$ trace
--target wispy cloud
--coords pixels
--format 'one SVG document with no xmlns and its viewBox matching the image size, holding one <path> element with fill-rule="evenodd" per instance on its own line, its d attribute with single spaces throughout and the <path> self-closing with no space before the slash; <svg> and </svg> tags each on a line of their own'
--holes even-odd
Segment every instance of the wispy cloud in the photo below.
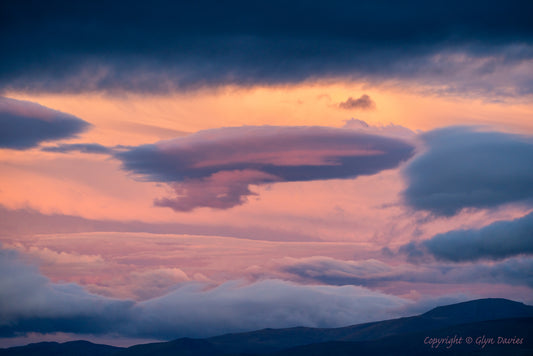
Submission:
<svg viewBox="0 0 533 356">
<path fill-rule="evenodd" d="M 99 144 L 93 143 L 82 143 L 78 144 L 61 144 L 54 146 L 47 146 L 40 149 L 45 152 L 64 153 L 77 152 L 95 154 L 110 154 L 114 151 L 110 148 Z"/>
</svg>

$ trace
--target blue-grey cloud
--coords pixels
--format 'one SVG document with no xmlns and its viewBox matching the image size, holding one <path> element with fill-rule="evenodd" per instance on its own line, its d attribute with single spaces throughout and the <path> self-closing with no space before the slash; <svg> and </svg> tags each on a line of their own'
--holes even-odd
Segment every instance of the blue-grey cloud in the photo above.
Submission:
<svg viewBox="0 0 533 356">
<path fill-rule="evenodd" d="M 369 2 L 344 1 L 289 3 L 276 0 L 265 3 L 252 3 L 242 0 L 221 3 L 207 0 L 186 3 L 159 0 L 149 3 L 138 1 L 93 1 L 84 3 L 57 0 L 45 3 L 30 1 L 4 1 L 1 5 L 2 36 L 0 40 L 3 56 L 0 71 L 0 88 L 35 91 L 75 92 L 100 90 L 109 91 L 165 92 L 208 85 L 234 84 L 243 85 L 293 83 L 331 77 L 369 80 L 412 79 L 445 91 L 505 95 L 529 94 L 533 92 L 531 72 L 533 27 L 529 15 L 533 10 L 530 2 L 518 0 L 502 1 L 473 1 L 466 4 L 459 0 L 431 2 L 419 0 L 404 2 L 385 0 Z M 505 68 L 505 75 L 501 75 L 500 68 Z"/>
<path fill-rule="evenodd" d="M 46 152 L 63 153 L 78 152 L 82 153 L 97 154 L 112 154 L 114 149 L 99 144 L 93 143 L 81 143 L 79 144 L 61 144 L 54 146 L 49 146 L 41 148 L 41 150 Z"/>
<path fill-rule="evenodd" d="M 339 107 L 343 109 L 350 110 L 357 109 L 364 110 L 368 110 L 375 109 L 376 105 L 374 101 L 366 94 L 365 94 L 360 97 L 356 99 L 349 97 L 346 101 L 339 103 Z"/>
<path fill-rule="evenodd" d="M 133 301 L 122 301 L 105 298 L 88 293 L 76 284 L 56 284 L 40 274 L 36 266 L 30 266 L 23 262 L 17 252 L 10 250 L 0 249 L 0 312 L 0 336 L 13 336 L 19 332 L 52 332 L 67 331 L 77 333 L 101 333 L 112 332 L 117 320 L 125 319 L 126 312 L 133 306 Z"/>
<path fill-rule="evenodd" d="M 428 240 L 421 242 L 420 247 L 439 260 L 458 262 L 467 261 L 474 261 L 482 259 L 497 260 L 518 255 L 533 255 L 533 212 L 523 217 L 510 221 L 498 221 L 480 229 L 456 230 L 437 235 Z"/>
<path fill-rule="evenodd" d="M 74 116 L 54 110 L 45 107 L 35 103 L 2 97 L 0 97 L 0 148 L 18 149 L 21 150 L 31 148 L 37 146 L 43 142 L 63 139 L 73 137 L 87 129 L 90 124 Z"/>
<path fill-rule="evenodd" d="M 0 257 L 0 337 L 19 336 L 32 332 L 47 333 L 60 332 L 163 339 L 171 339 L 181 337 L 204 337 L 231 332 L 255 330 L 268 327 L 275 328 L 298 326 L 334 327 L 401 316 L 403 308 L 413 303 L 404 299 L 360 287 L 308 286 L 277 280 L 265 280 L 250 284 L 234 281 L 211 287 L 204 284 L 189 282 L 180 285 L 167 295 L 141 302 L 115 299 L 90 294 L 76 284 L 58 284 L 41 275 L 36 268 L 25 264 L 15 251 L 1 249 Z"/>
<path fill-rule="evenodd" d="M 264 184 L 276 182 L 285 182 L 348 178 L 374 174 L 386 169 L 394 168 L 402 161 L 410 158 L 414 150 L 414 146 L 400 139 L 351 130 L 322 127 L 301 127 L 245 126 L 208 130 L 167 141 L 137 147 L 114 154 L 122 163 L 125 170 L 135 173 L 145 180 L 170 183 L 179 197 L 158 199 L 155 204 L 185 211 L 204 206 L 223 209 L 244 203 L 247 196 L 253 194 L 249 188 L 250 184 Z"/>
<path fill-rule="evenodd" d="M 317 282 L 329 285 L 356 285 L 368 287 L 384 286 L 396 282 L 425 283 L 437 284 L 477 283 L 503 284 L 525 286 L 533 288 L 533 276 L 531 272 L 533 265 L 533 257 L 515 257 L 496 263 L 457 264 L 435 263 L 430 263 L 414 265 L 405 263 L 392 265 L 378 260 L 344 261 L 326 257 L 312 257 L 301 259 L 293 259 L 280 267 L 282 271 L 297 277 L 306 282 Z"/>
<path fill-rule="evenodd" d="M 466 208 L 493 208 L 509 203 L 522 203 L 531 204 L 533 200 L 533 137 L 495 132 L 486 132 L 466 127 L 452 127 L 433 131 L 420 135 L 426 146 L 426 150 L 409 162 L 404 171 L 408 186 L 404 193 L 406 203 L 416 209 L 429 211 L 436 215 L 451 216 Z"/>
</svg>

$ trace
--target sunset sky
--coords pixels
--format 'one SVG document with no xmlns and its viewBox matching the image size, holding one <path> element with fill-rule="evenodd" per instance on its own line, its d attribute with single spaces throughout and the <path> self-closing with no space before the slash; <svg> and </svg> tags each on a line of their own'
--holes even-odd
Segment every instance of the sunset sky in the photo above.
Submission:
<svg viewBox="0 0 533 356">
<path fill-rule="evenodd" d="M 502 297 L 533 304 L 533 3 L 529 1 L 371 1 L 288 2 L 276 1 L 113 2 L 29 1 L 2 1 L 0 10 L 0 348 L 38 341 L 84 339 L 118 345 L 183 337 L 202 337 L 237 331 L 298 326 L 333 327 L 416 314 L 438 305 L 484 297 Z"/>
</svg>

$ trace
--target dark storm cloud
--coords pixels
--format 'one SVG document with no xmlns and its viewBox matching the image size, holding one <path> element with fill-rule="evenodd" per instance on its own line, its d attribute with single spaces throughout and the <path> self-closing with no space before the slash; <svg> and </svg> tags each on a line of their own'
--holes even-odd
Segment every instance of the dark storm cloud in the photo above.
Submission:
<svg viewBox="0 0 533 356">
<path fill-rule="evenodd" d="M 174 90 L 225 84 L 247 85 L 292 83 L 331 77 L 347 79 L 381 80 L 412 79 L 446 91 L 504 95 L 529 94 L 533 92 L 531 72 L 533 28 L 530 17 L 533 10 L 533 3 L 526 1 L 417 1 L 402 2 L 386 0 L 368 2 L 356 1 L 298 2 L 273 1 L 265 2 L 236 1 L 226 2 L 209 1 L 177 2 L 156 0 L 149 3 L 138 1 L 89 2 L 43 1 L 2 1 L 0 10 L 2 61 L 0 68 L 0 87 L 6 90 L 73 92 L 100 90 L 107 91 L 166 92 Z M 505 75 L 501 75 L 500 68 L 506 68 Z"/>
<path fill-rule="evenodd" d="M 409 162 L 404 172 L 408 185 L 404 193 L 406 203 L 416 209 L 429 211 L 435 215 L 446 216 L 454 215 L 464 208 L 492 208 L 509 203 L 522 203 L 531 204 L 533 200 L 533 137 L 494 132 L 485 132 L 466 127 L 453 127 L 431 131 L 421 136 L 427 150 Z"/>
<path fill-rule="evenodd" d="M 298 277 L 302 280 L 308 282 L 318 282 L 330 285 L 356 285 L 368 287 L 383 286 L 396 282 L 425 283 L 437 284 L 478 283 L 520 285 L 533 288 L 533 276 L 531 272 L 533 265 L 533 258 L 527 257 L 515 257 L 496 263 L 456 264 L 446 264 L 428 263 L 423 265 L 403 264 L 390 265 L 378 260 L 344 261 L 326 257 L 313 257 L 301 259 L 293 259 L 281 267 L 282 271 Z"/>
<path fill-rule="evenodd" d="M 0 148 L 5 148 L 22 150 L 38 146 L 41 142 L 63 139 L 73 137 L 87 129 L 90 124 L 74 116 L 50 109 L 35 103 L 0 97 Z"/>
<path fill-rule="evenodd" d="M 156 200 L 156 204 L 182 211 L 187 211 L 201 206 L 224 209 L 244 203 L 247 196 L 253 194 L 248 185 L 266 184 L 276 182 L 286 182 L 349 178 L 377 173 L 385 169 L 394 168 L 402 161 L 411 157 L 414 147 L 405 141 L 395 138 L 369 134 L 355 130 L 315 127 L 243 126 L 202 131 L 191 135 L 149 145 L 143 145 L 114 155 L 122 161 L 124 170 L 140 175 L 144 180 L 169 183 L 176 192 L 178 198 L 165 198 Z"/>
<path fill-rule="evenodd" d="M 376 106 L 375 102 L 367 95 L 365 94 L 360 97 L 356 99 L 354 99 L 350 97 L 344 102 L 339 103 L 339 107 L 343 109 L 349 110 L 358 109 L 363 110 L 367 110 L 374 109 Z"/>
<path fill-rule="evenodd" d="M 404 299 L 359 287 L 307 286 L 279 280 L 266 280 L 250 284 L 232 281 L 212 288 L 202 283 L 183 283 L 167 295 L 142 302 L 114 299 L 90 294 L 76 284 L 61 284 L 53 283 L 38 272 L 37 268 L 26 265 L 15 251 L 0 248 L 0 337 L 19 336 L 32 332 L 45 333 L 59 332 L 164 339 L 183 337 L 204 337 L 231 332 L 255 330 L 268 327 L 275 328 L 298 326 L 333 327 L 396 317 L 402 312 L 402 308 L 410 304 Z"/>
</svg>

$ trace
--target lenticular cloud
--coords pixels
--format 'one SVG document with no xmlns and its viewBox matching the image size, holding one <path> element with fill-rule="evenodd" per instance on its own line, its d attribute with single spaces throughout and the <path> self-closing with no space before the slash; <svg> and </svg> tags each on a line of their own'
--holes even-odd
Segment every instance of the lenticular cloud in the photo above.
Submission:
<svg viewBox="0 0 533 356">
<path fill-rule="evenodd" d="M 169 183 L 177 195 L 156 200 L 156 205 L 167 206 L 179 211 L 188 211 L 198 207 L 207 207 L 224 209 L 243 204 L 248 196 L 253 194 L 249 186 L 269 183 L 353 178 L 362 175 L 369 175 L 395 167 L 402 161 L 411 157 L 414 149 L 412 145 L 400 139 L 365 133 L 361 131 L 323 127 L 246 126 L 206 130 L 191 135 L 157 143 L 135 147 L 115 155 L 123 164 L 123 168 L 138 175 L 142 180 Z"/>
</svg>

